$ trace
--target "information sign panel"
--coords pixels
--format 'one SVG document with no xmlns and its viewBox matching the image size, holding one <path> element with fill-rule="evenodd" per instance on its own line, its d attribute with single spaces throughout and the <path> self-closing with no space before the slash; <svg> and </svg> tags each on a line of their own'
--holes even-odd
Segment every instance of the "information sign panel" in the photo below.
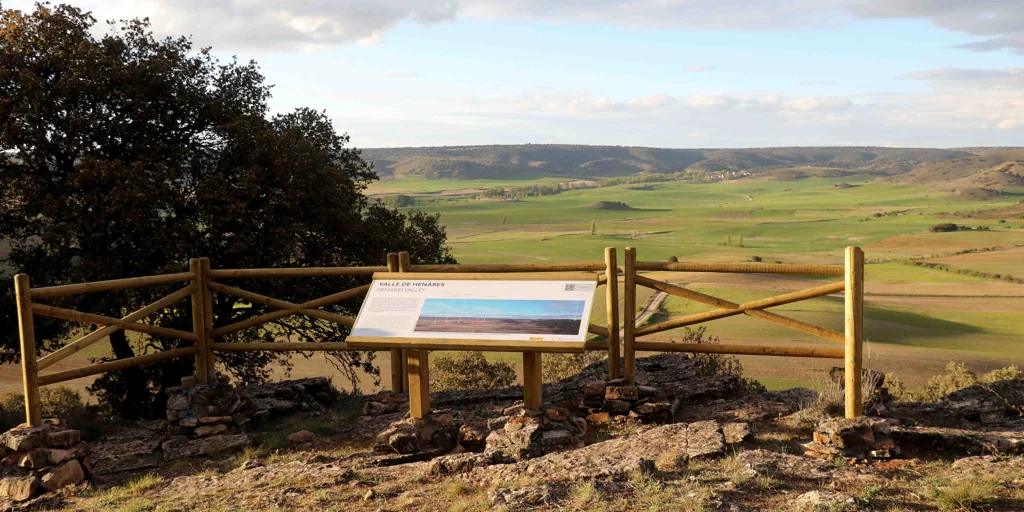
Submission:
<svg viewBox="0 0 1024 512">
<path fill-rule="evenodd" d="M 521 341 L 584 342 L 587 335 L 592 304 L 597 284 L 595 280 L 473 280 L 439 279 L 382 279 L 374 281 L 356 320 L 349 340 L 356 344 L 361 339 L 399 338 L 406 339 L 488 340 L 512 342 Z"/>
</svg>

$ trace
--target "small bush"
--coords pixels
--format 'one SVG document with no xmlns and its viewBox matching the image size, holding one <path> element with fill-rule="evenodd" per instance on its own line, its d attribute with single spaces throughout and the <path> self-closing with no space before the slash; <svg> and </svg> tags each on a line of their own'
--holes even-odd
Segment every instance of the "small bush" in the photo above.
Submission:
<svg viewBox="0 0 1024 512">
<path fill-rule="evenodd" d="M 953 392 L 969 387 L 978 383 L 978 376 L 967 368 L 963 363 L 951 362 L 947 365 L 945 374 L 934 376 L 929 379 L 922 396 L 923 401 L 936 401 Z"/>
<path fill-rule="evenodd" d="M 673 263 L 678 262 L 679 260 L 677 256 L 671 256 L 668 258 L 668 262 Z"/>
<path fill-rule="evenodd" d="M 897 377 L 894 374 L 890 373 L 885 376 L 885 384 L 890 394 L 895 402 L 902 402 L 915 401 L 916 399 L 914 394 L 906 388 L 906 385 Z"/>
<path fill-rule="evenodd" d="M 40 399 L 41 417 L 46 418 L 56 418 L 64 420 L 74 427 L 82 427 L 84 423 L 94 421 L 94 415 L 85 404 L 78 392 L 64 386 L 40 387 Z M 22 392 L 13 392 L 0 393 L 0 427 L 5 431 L 25 422 L 25 404 Z"/>
<path fill-rule="evenodd" d="M 984 383 L 990 383 L 1008 380 L 1024 380 L 1024 373 L 1016 364 L 999 369 L 993 370 L 981 376 L 981 381 Z"/>
<path fill-rule="evenodd" d="M 798 412 L 797 419 L 802 423 L 809 426 L 816 425 L 825 419 L 844 416 L 845 412 L 845 389 L 833 382 L 829 382 L 819 394 L 814 402 Z M 877 378 L 866 378 L 861 380 L 862 410 L 869 411 L 878 403 L 879 397 L 877 392 L 878 382 Z"/>
<path fill-rule="evenodd" d="M 698 372 L 705 376 L 716 376 L 733 375 L 740 377 L 744 388 L 749 392 L 762 392 L 767 390 L 758 381 L 742 378 L 743 366 L 735 356 L 711 353 L 698 353 L 694 355 Z M 702 326 L 695 329 L 686 327 L 682 338 L 678 343 L 695 344 L 720 344 L 720 338 L 706 333 L 706 327 Z"/>
<path fill-rule="evenodd" d="M 433 389 L 440 390 L 492 389 L 514 385 L 516 381 L 516 373 L 512 364 L 502 361 L 489 362 L 481 352 L 463 352 L 453 356 L 445 356 L 437 358 L 432 364 L 430 375 L 430 385 Z"/>
<path fill-rule="evenodd" d="M 1024 372 L 1016 364 L 990 371 L 980 376 L 968 369 L 964 363 L 950 362 L 946 367 L 946 373 L 931 377 L 922 392 L 916 393 L 909 391 L 901 381 L 890 374 L 885 379 L 890 392 L 897 401 L 917 401 L 932 402 L 937 401 L 949 394 L 978 384 L 984 384 L 1007 380 L 1024 380 Z"/>
<path fill-rule="evenodd" d="M 607 356 L 607 352 L 593 351 L 586 351 L 586 352 L 575 354 L 543 354 L 542 359 L 542 378 L 544 382 L 554 382 L 574 376 L 583 369 L 591 364 L 604 360 Z"/>
</svg>

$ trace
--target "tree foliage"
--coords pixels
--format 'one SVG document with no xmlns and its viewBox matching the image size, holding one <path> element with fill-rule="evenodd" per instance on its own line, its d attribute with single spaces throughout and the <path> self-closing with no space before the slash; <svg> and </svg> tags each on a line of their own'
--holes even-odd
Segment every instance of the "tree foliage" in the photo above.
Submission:
<svg viewBox="0 0 1024 512">
<path fill-rule="evenodd" d="M 12 243 L 0 295 L 0 321 L 13 311 L 10 271 L 25 272 L 39 286 L 185 271 L 190 257 L 209 256 L 216 268 L 381 265 L 388 251 L 408 250 L 416 263 L 453 263 L 439 218 L 415 211 L 402 213 L 366 199 L 364 189 L 377 175 L 344 134 L 336 133 L 326 113 L 304 108 L 271 117 L 267 103 L 271 92 L 255 62 L 220 62 L 206 49 L 195 50 L 188 38 L 154 39 L 146 19 L 112 23 L 106 36 L 94 36 L 95 19 L 73 6 L 40 4 L 33 13 L 5 9 L 0 16 L 0 157 L 0 234 Z M 136 416 L 163 409 L 163 389 L 192 371 L 193 360 L 181 359 L 156 365 L 106 374 L 91 389 L 118 412 Z M 228 336 L 220 341 L 274 341 L 286 336 L 309 342 L 343 341 L 346 328 L 305 317 L 295 317 Z M 166 286 L 69 297 L 51 303 L 118 318 L 175 290 Z M 366 282 L 359 278 L 232 281 L 238 286 L 288 301 L 302 302 Z M 246 383 L 268 378 L 271 363 L 287 365 L 288 356 L 269 353 L 218 353 L 218 365 Z M 128 337 L 122 332 L 110 337 L 113 359 L 182 346 L 185 342 L 155 337 Z M 215 293 L 214 308 L 218 326 L 266 312 L 267 308 Z M 36 334 L 42 352 L 54 351 L 69 340 L 70 325 L 39 320 Z M 376 374 L 371 353 L 332 354 L 331 361 L 355 381 L 358 369 Z M 191 331 L 190 308 L 186 300 L 151 318 L 160 325 Z M 16 334 L 7 322 L 0 334 L 6 362 L 17 359 Z M 354 314 L 358 305 L 350 301 L 330 308 L 337 313 Z"/>
</svg>

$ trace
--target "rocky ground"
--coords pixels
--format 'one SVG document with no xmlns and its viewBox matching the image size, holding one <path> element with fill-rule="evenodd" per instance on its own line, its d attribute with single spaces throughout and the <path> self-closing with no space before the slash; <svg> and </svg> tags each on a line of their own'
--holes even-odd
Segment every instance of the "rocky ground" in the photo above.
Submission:
<svg viewBox="0 0 1024 512">
<path fill-rule="evenodd" d="M 220 434 L 183 436 L 174 426 L 187 416 L 183 403 L 171 422 L 151 422 L 117 429 L 90 447 L 96 483 L 67 487 L 26 502 L 6 502 L 6 508 L 37 510 L 118 510 L 133 511 L 212 510 L 684 510 L 826 511 L 859 510 L 1024 510 L 1024 381 L 1008 381 L 961 390 L 936 403 L 891 404 L 867 430 L 839 425 L 819 429 L 814 391 L 758 392 L 732 376 L 705 376 L 693 360 L 677 354 L 638 359 L 638 381 L 656 391 L 633 397 L 615 388 L 616 398 L 595 399 L 595 384 L 607 371 L 600 362 L 575 377 L 545 386 L 546 409 L 530 413 L 517 405 L 522 389 L 435 393 L 433 405 L 438 412 L 421 444 L 405 445 L 379 433 L 401 431 L 406 407 L 399 395 L 355 396 L 314 400 L 301 396 L 311 384 L 266 392 L 245 402 L 246 420 L 275 405 L 283 410 L 257 425 L 230 425 Z M 870 437 L 865 449 L 853 456 L 849 431 Z M 511 438 L 536 440 L 536 450 L 507 450 Z M 886 452 L 873 459 L 868 453 L 883 442 L 897 445 L 901 454 Z M 619 397 L 633 400 L 618 413 L 607 414 Z M 821 453 L 821 445 L 837 452 Z"/>
</svg>

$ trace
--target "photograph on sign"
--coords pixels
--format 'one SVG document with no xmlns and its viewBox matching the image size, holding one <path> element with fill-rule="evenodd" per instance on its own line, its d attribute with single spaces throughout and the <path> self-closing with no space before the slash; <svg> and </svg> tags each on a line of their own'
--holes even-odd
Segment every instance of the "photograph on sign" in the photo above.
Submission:
<svg viewBox="0 0 1024 512">
<path fill-rule="evenodd" d="M 411 338 L 561 341 L 585 341 L 596 283 L 589 281 L 480 281 L 446 280 L 416 281 L 380 280 L 373 283 L 353 328 L 352 336 Z"/>
</svg>

